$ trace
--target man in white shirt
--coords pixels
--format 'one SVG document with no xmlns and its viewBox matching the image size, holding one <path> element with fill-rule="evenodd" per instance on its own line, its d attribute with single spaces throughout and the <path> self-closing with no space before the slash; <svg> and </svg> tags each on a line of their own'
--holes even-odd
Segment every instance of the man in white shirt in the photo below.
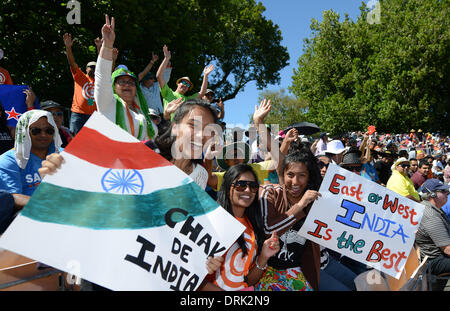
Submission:
<svg viewBox="0 0 450 311">
<path fill-rule="evenodd" d="M 326 132 L 322 132 L 320 135 L 319 140 L 316 147 L 316 151 L 315 155 L 323 154 L 327 149 L 328 137 Z"/>
</svg>

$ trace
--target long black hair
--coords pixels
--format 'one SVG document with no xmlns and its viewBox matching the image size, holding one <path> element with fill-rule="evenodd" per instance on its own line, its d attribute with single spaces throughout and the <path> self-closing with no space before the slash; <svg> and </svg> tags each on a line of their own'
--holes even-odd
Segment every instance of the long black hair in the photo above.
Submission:
<svg viewBox="0 0 450 311">
<path fill-rule="evenodd" d="M 229 168 L 224 175 L 222 184 L 218 194 L 218 198 L 217 202 L 232 215 L 235 216 L 233 213 L 230 195 L 230 191 L 233 182 L 235 182 L 243 173 L 250 172 L 252 173 L 257 183 L 258 183 L 257 177 L 251 166 L 244 164 L 238 164 Z M 257 245 L 258 255 L 261 250 L 265 239 L 264 231 L 263 231 L 261 210 L 258 205 L 259 204 L 258 193 L 256 193 L 255 197 L 250 206 L 246 208 L 244 214 L 248 219 L 253 228 L 255 235 Z M 244 238 L 244 233 L 236 240 L 243 253 L 244 257 L 248 252 Z"/>
<path fill-rule="evenodd" d="M 297 163 L 302 162 L 307 168 L 309 173 L 309 177 L 307 187 L 305 190 L 319 190 L 322 181 L 322 177 L 321 177 L 317 159 L 311 151 L 305 144 L 299 143 L 294 148 L 290 148 L 282 163 L 282 173 L 284 173 L 288 166 L 292 163 Z"/>
<path fill-rule="evenodd" d="M 203 100 L 197 99 L 192 99 L 185 102 L 175 111 L 173 119 L 171 123 L 174 124 L 179 124 L 184 117 L 188 113 L 197 106 L 205 108 L 210 111 L 213 117 L 215 123 L 217 123 L 218 118 L 217 113 L 213 107 L 207 102 Z M 165 131 L 161 133 L 156 137 L 154 141 L 160 151 L 161 156 L 162 156 L 168 160 L 172 160 L 172 146 L 176 139 L 176 137 L 172 135 L 172 126 L 168 126 Z M 200 159 L 193 159 L 192 162 L 199 164 L 203 161 Z"/>
</svg>

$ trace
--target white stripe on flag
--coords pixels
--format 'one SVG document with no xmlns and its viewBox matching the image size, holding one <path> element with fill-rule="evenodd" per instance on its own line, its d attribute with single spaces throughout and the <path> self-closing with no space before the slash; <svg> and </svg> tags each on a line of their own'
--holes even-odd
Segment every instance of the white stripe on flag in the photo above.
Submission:
<svg viewBox="0 0 450 311">
<path fill-rule="evenodd" d="M 106 192 L 104 188 L 111 189 L 112 183 L 107 181 L 120 181 L 122 173 L 131 175 L 135 173 L 131 170 L 114 169 L 105 176 L 109 169 L 101 167 L 83 160 L 63 151 L 61 154 L 65 161 L 55 174 L 45 176 L 43 182 L 51 183 L 60 187 L 73 188 L 71 189 L 93 192 Z M 157 190 L 172 188 L 182 185 L 188 179 L 193 182 L 191 178 L 175 166 L 167 166 L 141 170 L 136 171 L 142 178 L 142 182 L 138 175 L 134 175 L 133 183 L 143 187 L 142 192 L 136 193 L 123 193 L 126 194 L 147 194 Z M 120 193 L 112 191 L 110 193 Z"/>
</svg>

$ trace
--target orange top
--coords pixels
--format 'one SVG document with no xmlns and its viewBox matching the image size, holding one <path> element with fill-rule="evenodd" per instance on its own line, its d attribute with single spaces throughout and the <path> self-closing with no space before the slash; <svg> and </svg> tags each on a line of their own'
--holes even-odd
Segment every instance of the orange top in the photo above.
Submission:
<svg viewBox="0 0 450 311">
<path fill-rule="evenodd" d="M 94 98 L 94 79 L 85 74 L 78 66 L 75 72 L 71 69 L 72 74 L 74 81 L 74 90 L 73 101 L 71 111 L 78 113 L 90 115 L 97 110 L 96 104 Z"/>
<path fill-rule="evenodd" d="M 242 257 L 242 251 L 237 242 L 234 243 L 227 251 L 224 255 L 225 259 L 219 270 L 218 269 L 214 275 L 208 275 L 208 280 L 215 284 L 217 286 L 228 291 L 234 291 L 249 287 L 245 281 L 244 278 L 253 266 L 256 255 L 256 241 L 253 229 L 246 216 L 244 218 L 234 217 L 245 226 L 244 237 L 248 251 L 246 256 Z"/>
<path fill-rule="evenodd" d="M 13 85 L 13 82 L 10 75 L 8 71 L 2 67 L 0 67 L 0 85 L 4 84 Z"/>
</svg>

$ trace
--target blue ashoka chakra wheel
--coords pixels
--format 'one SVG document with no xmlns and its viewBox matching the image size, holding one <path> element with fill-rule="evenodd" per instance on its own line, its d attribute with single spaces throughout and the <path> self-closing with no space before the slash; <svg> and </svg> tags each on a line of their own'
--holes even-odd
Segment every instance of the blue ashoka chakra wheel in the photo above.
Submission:
<svg viewBox="0 0 450 311">
<path fill-rule="evenodd" d="M 105 192 L 109 193 L 120 194 L 142 194 L 144 186 L 142 175 L 136 170 L 132 169 L 109 169 L 103 176 L 101 182 L 103 188 Z"/>
</svg>

